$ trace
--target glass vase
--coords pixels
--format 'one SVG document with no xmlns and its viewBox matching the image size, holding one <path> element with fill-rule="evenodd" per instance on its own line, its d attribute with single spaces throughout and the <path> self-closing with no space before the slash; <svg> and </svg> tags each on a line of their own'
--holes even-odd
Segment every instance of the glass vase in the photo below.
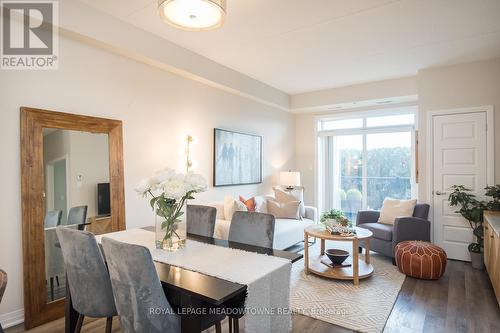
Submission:
<svg viewBox="0 0 500 333">
<path fill-rule="evenodd" d="M 187 234 L 186 229 L 186 213 L 185 215 L 186 206 L 184 203 L 181 207 L 170 207 L 172 212 L 178 211 L 182 213 L 176 220 L 172 214 L 170 215 L 165 213 L 165 209 L 161 209 L 159 204 L 155 204 L 155 240 L 156 248 L 173 252 L 179 250 L 185 246 Z"/>
</svg>

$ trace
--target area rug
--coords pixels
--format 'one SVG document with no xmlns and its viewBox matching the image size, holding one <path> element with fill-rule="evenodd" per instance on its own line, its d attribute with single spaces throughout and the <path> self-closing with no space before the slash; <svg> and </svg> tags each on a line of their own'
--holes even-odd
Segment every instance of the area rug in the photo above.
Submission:
<svg viewBox="0 0 500 333">
<path fill-rule="evenodd" d="M 294 263 L 292 270 L 291 287 L 291 296 L 290 301 L 293 312 L 307 316 L 360 332 L 382 332 L 404 281 L 405 276 L 398 271 L 396 266 L 392 265 L 391 259 L 376 254 L 371 251 L 371 263 L 375 270 L 371 277 L 361 280 L 359 286 L 354 286 L 352 281 L 342 281 L 324 278 L 311 274 L 305 276 L 303 260 Z M 350 243 L 327 241 L 326 248 L 335 248 L 349 250 Z M 310 255 L 319 255 L 319 241 L 310 248 Z"/>
</svg>

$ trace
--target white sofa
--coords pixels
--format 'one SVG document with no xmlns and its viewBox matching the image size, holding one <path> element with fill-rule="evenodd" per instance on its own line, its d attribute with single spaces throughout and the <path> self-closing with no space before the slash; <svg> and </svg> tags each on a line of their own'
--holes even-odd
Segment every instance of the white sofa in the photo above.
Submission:
<svg viewBox="0 0 500 333">
<path fill-rule="evenodd" d="M 274 243 L 273 248 L 282 250 L 292 246 L 304 240 L 304 229 L 308 226 L 317 223 L 318 219 L 317 209 L 315 207 L 305 206 L 305 215 L 302 220 L 288 219 L 276 219 L 275 222 Z M 208 205 L 215 207 L 217 210 L 217 217 L 214 234 L 214 238 L 223 239 L 228 239 L 229 230 L 231 221 L 226 219 L 224 215 L 224 202 L 216 202 Z M 260 212 L 267 213 L 267 209 L 264 204 Z M 263 197 L 265 203 L 266 197 Z"/>
</svg>

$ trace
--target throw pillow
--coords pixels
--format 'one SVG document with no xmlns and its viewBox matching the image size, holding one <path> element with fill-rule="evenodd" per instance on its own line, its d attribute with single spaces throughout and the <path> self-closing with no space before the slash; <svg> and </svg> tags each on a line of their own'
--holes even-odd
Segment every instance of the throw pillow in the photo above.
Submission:
<svg viewBox="0 0 500 333">
<path fill-rule="evenodd" d="M 276 218 L 289 219 L 295 219 L 299 220 L 301 217 L 299 212 L 300 202 L 298 201 L 290 201 L 285 203 L 281 203 L 275 200 L 267 200 L 267 207 L 268 213 L 272 215 Z"/>
<path fill-rule="evenodd" d="M 299 201 L 300 203 L 299 212 L 301 217 L 305 217 L 305 207 L 303 197 L 303 189 L 301 188 L 295 188 L 292 190 L 286 190 L 286 191 L 278 187 L 274 187 L 273 189 L 274 191 L 275 197 L 278 202 L 283 203 L 294 201 Z"/>
<path fill-rule="evenodd" d="M 413 216 L 413 212 L 417 201 L 416 199 L 406 200 L 401 200 L 386 198 L 383 203 L 378 221 L 380 223 L 391 225 L 393 225 L 396 218 L 401 217 L 408 217 Z"/>
<path fill-rule="evenodd" d="M 243 203 L 232 198 L 228 196 L 226 196 L 224 200 L 224 214 L 225 220 L 231 221 L 234 212 L 239 211 L 247 211 L 247 207 Z"/>
<path fill-rule="evenodd" d="M 256 196 L 254 197 L 256 205 L 255 210 L 257 212 L 264 213 L 268 213 L 267 210 L 267 198 L 264 196 Z"/>
<path fill-rule="evenodd" d="M 241 196 L 239 196 L 239 201 L 243 203 L 247 208 L 248 211 L 251 212 L 255 212 L 256 210 L 256 204 L 255 197 L 249 198 L 251 199 L 245 199 Z"/>
</svg>

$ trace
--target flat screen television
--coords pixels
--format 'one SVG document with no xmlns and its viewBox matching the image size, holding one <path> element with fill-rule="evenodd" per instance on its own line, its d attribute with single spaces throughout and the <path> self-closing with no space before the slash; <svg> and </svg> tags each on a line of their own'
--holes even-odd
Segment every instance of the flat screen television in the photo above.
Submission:
<svg viewBox="0 0 500 333">
<path fill-rule="evenodd" d="M 111 214 L 110 205 L 110 184 L 108 183 L 100 183 L 98 184 L 97 185 L 97 203 L 98 213 L 97 211 L 98 216 L 108 216 Z"/>
</svg>

